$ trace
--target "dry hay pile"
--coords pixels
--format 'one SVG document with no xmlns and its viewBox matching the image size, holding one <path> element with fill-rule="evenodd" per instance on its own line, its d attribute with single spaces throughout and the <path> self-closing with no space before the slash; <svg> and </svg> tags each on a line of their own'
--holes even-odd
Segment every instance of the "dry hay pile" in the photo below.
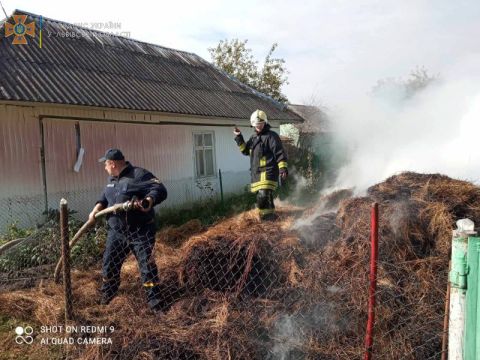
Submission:
<svg viewBox="0 0 480 360">
<path fill-rule="evenodd" d="M 170 226 L 162 230 L 156 237 L 157 241 L 161 242 L 172 247 L 178 248 L 192 235 L 197 233 L 203 230 L 203 226 L 199 219 L 193 219 L 178 227 Z"/>
<path fill-rule="evenodd" d="M 257 219 L 256 212 L 252 211 L 222 222 L 202 233 L 192 236 L 179 248 L 177 242 L 165 242 L 165 232 L 172 233 L 171 228 L 157 234 L 156 260 L 160 273 L 164 316 L 154 315 L 147 307 L 135 260 L 131 256 L 122 267 L 122 285 L 118 296 L 107 306 L 97 305 L 98 295 L 97 291 L 101 278 L 99 266 L 92 272 L 74 271 L 72 281 L 75 301 L 76 325 L 114 326 L 115 331 L 107 336 L 112 339 L 113 345 L 92 346 L 64 345 L 56 348 L 63 356 L 88 359 L 107 358 L 142 359 L 225 359 L 232 358 L 245 359 L 266 358 L 275 341 L 268 333 L 279 313 L 291 311 L 299 296 L 292 293 L 297 274 L 290 274 L 291 265 L 295 263 L 292 245 L 298 240 L 287 231 L 292 219 L 288 211 L 281 214 L 283 220 L 273 223 L 262 224 Z M 46 280 L 36 288 L 0 294 L 0 313 L 21 320 L 37 329 L 42 325 L 59 325 L 63 323 L 63 303 L 62 288 Z M 51 347 L 39 346 L 40 339 L 53 335 L 38 334 L 35 344 L 28 349 L 43 358 L 52 358 Z M 7 349 L 16 349 L 13 339 L 9 334 L 0 341 Z M 176 229 L 175 234 L 186 234 L 197 226 L 187 223 L 184 228 Z M 83 337 L 95 337 L 95 334 L 79 334 Z"/>
<path fill-rule="evenodd" d="M 478 224 L 480 220 L 480 189 L 471 183 L 452 179 L 438 174 L 420 174 L 408 172 L 389 178 L 385 181 L 369 188 L 365 197 L 347 199 L 342 202 L 334 220 L 326 221 L 325 214 L 316 218 L 311 224 L 299 228 L 300 234 L 307 232 L 302 238 L 308 238 L 313 231 L 318 241 L 320 256 L 311 262 L 312 267 L 320 271 L 315 274 L 321 283 L 332 287 L 341 300 L 335 302 L 335 311 L 348 312 L 351 324 L 358 324 L 358 334 L 348 342 L 358 350 L 358 358 L 363 344 L 363 336 L 365 329 L 369 261 L 370 257 L 370 210 L 373 202 L 379 202 L 379 256 L 377 306 L 375 334 L 375 355 L 383 359 L 435 359 L 440 357 L 446 292 L 452 231 L 456 220 L 467 217 Z M 333 230 L 338 234 L 334 241 L 326 242 Z"/>
<path fill-rule="evenodd" d="M 402 173 L 370 188 L 366 197 L 351 199 L 349 191 L 338 192 L 322 199 L 319 208 L 306 211 L 302 219 L 296 219 L 297 211 L 287 207 L 280 210 L 280 219 L 272 223 L 259 223 L 253 211 L 221 222 L 200 233 L 191 233 L 204 230 L 192 223 L 176 230 L 168 229 L 157 235 L 156 260 L 160 271 L 164 316 L 156 316 L 147 309 L 135 261 L 130 257 L 123 266 L 120 294 L 107 306 L 96 305 L 97 287 L 101 280 L 99 268 L 91 272 L 74 271 L 73 278 L 77 323 L 116 327 L 110 336 L 114 345 L 90 346 L 63 346 L 59 354 L 66 357 L 89 359 L 111 358 L 140 359 L 349 359 L 362 357 L 367 310 L 369 256 L 369 215 L 372 202 L 380 202 L 379 282 L 375 352 L 382 359 L 418 359 L 437 358 L 440 348 L 451 230 L 455 220 L 463 216 L 480 221 L 480 190 L 472 184 L 443 176 Z M 0 294 L 0 313 L 40 326 L 62 324 L 62 289 L 48 281 L 34 289 Z M 34 345 L 29 349 L 52 359 L 51 348 Z M 15 348 L 12 337 L 0 338 L 3 348 Z M 177 236 L 170 242 L 166 231 Z"/>
</svg>

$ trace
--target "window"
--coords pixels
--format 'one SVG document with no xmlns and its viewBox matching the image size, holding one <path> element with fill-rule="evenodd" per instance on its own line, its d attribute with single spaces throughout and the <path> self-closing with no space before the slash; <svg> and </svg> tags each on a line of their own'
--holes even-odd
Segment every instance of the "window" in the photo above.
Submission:
<svg viewBox="0 0 480 360">
<path fill-rule="evenodd" d="M 194 145 L 195 157 L 196 177 L 206 177 L 215 175 L 215 167 L 214 144 L 214 132 L 204 132 L 202 133 L 194 133 Z"/>
</svg>

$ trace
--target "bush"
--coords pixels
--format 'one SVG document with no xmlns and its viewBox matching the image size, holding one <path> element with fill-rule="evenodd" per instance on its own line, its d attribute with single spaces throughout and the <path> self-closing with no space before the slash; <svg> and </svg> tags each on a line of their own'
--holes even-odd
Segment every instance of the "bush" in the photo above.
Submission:
<svg viewBox="0 0 480 360">
<path fill-rule="evenodd" d="M 13 222 L 13 223 L 7 226 L 7 230 L 5 234 L 0 235 L 0 245 L 2 245 L 12 240 L 29 237 L 28 236 L 33 232 L 33 229 L 23 229 L 18 227 L 18 223 L 17 222 Z"/>
<path fill-rule="evenodd" d="M 22 229 L 15 224 L 11 225 L 6 233 L 0 236 L 4 243 L 13 239 L 20 238 L 25 238 L 25 240 L 9 249 L 0 257 L 0 272 L 9 272 L 23 270 L 43 265 L 53 265 L 58 261 L 61 251 L 61 242 L 59 218 L 59 212 L 55 210 L 49 210 L 46 222 L 38 228 Z M 71 250 L 72 265 L 76 266 L 87 267 L 99 260 L 101 257 L 101 250 L 99 244 L 101 240 L 106 238 L 106 232 L 104 227 L 95 232 L 88 232 Z M 69 224 L 69 238 L 71 239 L 78 230 L 83 224 L 79 221 L 73 218 L 74 211 L 70 211 L 68 220 Z"/>
<path fill-rule="evenodd" d="M 106 225 L 102 224 L 96 227 L 96 231 L 90 231 L 71 248 L 71 259 L 73 266 L 74 266 L 80 269 L 86 269 L 100 260 L 101 260 L 107 236 L 107 230 Z M 70 237 L 71 239 L 79 228 L 77 225 L 71 233 Z"/>
</svg>

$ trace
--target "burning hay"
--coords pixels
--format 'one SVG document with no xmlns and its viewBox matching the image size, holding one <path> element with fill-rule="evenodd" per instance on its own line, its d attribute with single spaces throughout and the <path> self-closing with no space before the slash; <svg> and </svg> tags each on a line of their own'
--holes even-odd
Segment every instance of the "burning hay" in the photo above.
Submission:
<svg viewBox="0 0 480 360">
<path fill-rule="evenodd" d="M 472 184 L 443 176 L 402 173 L 370 188 L 366 197 L 353 198 L 350 191 L 340 192 L 321 200 L 320 209 L 309 209 L 300 220 L 296 212 L 286 207 L 280 210 L 280 220 L 270 223 L 259 223 L 252 211 L 221 222 L 205 230 L 192 223 L 182 229 L 167 229 L 157 235 L 156 259 L 161 277 L 164 316 L 154 315 L 146 308 L 134 260 L 130 258 L 124 265 L 120 293 L 107 307 L 96 303 L 96 288 L 101 280 L 99 269 L 91 272 L 74 271 L 73 278 L 77 322 L 115 327 L 109 336 L 113 344 L 91 346 L 67 345 L 61 351 L 75 358 L 91 359 L 106 358 L 151 359 L 349 359 L 362 357 L 365 330 L 369 260 L 369 215 L 372 202 L 380 202 L 380 227 L 378 299 L 375 351 L 376 357 L 384 359 L 423 359 L 438 356 L 440 348 L 451 230 L 455 220 L 464 216 L 480 222 L 480 190 Z M 0 294 L 0 313 L 39 325 L 62 324 L 62 289 L 46 280 L 36 288 Z M 15 348 L 12 339 L 0 339 L 9 348 Z M 168 234 L 181 234 L 169 243 Z M 35 351 L 48 351 L 34 346 Z"/>
</svg>

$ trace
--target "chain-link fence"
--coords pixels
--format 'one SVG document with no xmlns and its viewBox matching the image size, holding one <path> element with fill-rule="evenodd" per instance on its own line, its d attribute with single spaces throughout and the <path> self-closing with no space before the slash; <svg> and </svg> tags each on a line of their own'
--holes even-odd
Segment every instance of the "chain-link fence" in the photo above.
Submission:
<svg viewBox="0 0 480 360">
<path fill-rule="evenodd" d="M 370 197 L 344 199 L 352 194 L 347 191 L 324 198 L 319 207 L 308 210 L 279 206 L 279 220 L 260 223 L 254 210 L 217 223 L 207 229 L 187 223 L 179 228 L 162 229 L 155 235 L 150 223 L 134 227 L 121 225 L 93 226 L 71 250 L 73 323 L 64 322 L 64 289 L 49 279 L 28 284 L 29 289 L 0 292 L 0 312 L 24 321 L 35 330 L 33 350 L 50 358 L 53 351 L 65 358 L 99 359 L 356 359 L 363 357 L 368 297 Z M 449 211 L 437 213 L 432 204 L 423 200 L 404 198 L 380 202 L 380 234 L 376 318 L 373 352 L 377 359 L 437 359 L 441 357 L 451 218 L 440 219 Z M 44 260 L 32 263 L 21 257 L 19 262 L 10 262 L 11 269 L 0 273 L 15 276 L 22 271 L 30 271 L 32 278 L 51 278 L 60 254 L 58 222 L 51 230 L 39 229 L 41 247 Z M 14 253 L 12 249 L 0 255 L 1 264 Z M 55 333 L 41 328 L 61 325 Z M 70 238 L 79 226 L 75 222 L 70 228 Z M 445 227 L 429 226 L 433 220 Z M 0 281 L 4 287 L 9 279 Z"/>
<path fill-rule="evenodd" d="M 61 234 L 60 215 L 59 211 L 51 210 L 47 216 L 46 221 L 34 228 L 26 230 L 14 227 L 2 235 L 2 242 L 0 246 L 0 290 L 30 288 L 36 286 L 43 280 L 53 278 L 55 266 L 61 254 Z M 72 266 L 79 269 L 84 269 L 98 262 L 101 256 L 102 246 L 106 236 L 106 230 L 102 223 L 93 229 L 95 230 L 88 233 L 77 246 L 71 249 Z M 69 238 L 72 238 L 75 233 L 81 226 L 81 222 L 73 218 L 71 212 L 68 218 Z"/>
</svg>

